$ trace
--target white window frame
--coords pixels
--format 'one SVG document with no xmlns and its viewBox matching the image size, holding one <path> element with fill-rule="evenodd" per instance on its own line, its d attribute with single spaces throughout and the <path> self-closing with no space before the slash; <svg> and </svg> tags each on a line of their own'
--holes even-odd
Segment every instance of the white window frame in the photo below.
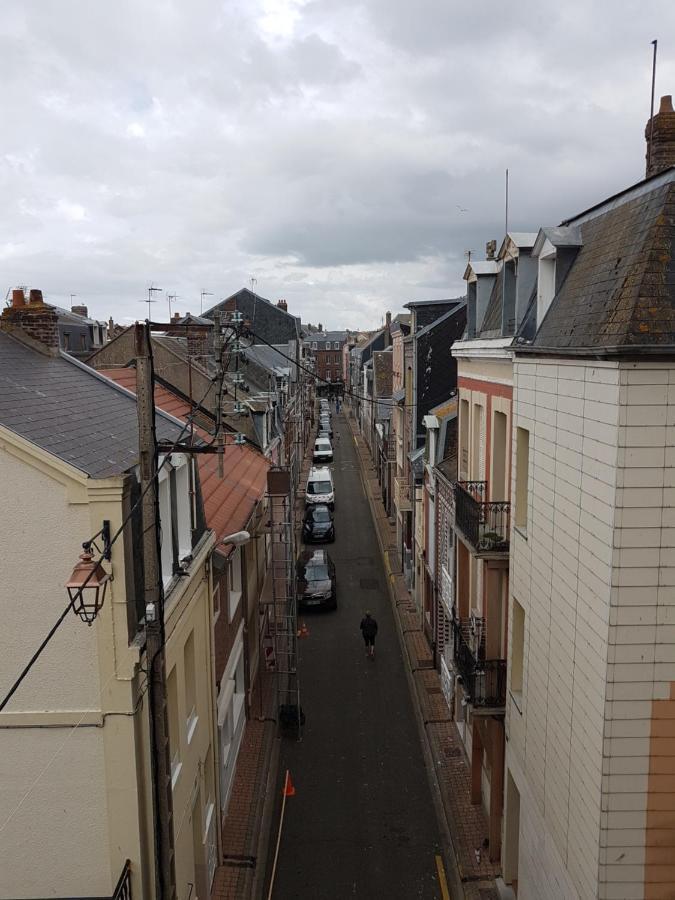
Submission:
<svg viewBox="0 0 675 900">
<path fill-rule="evenodd" d="M 334 341 L 333 344 L 333 349 L 338 351 L 340 346 L 339 341 Z"/>
<path fill-rule="evenodd" d="M 332 342 L 328 341 L 326 343 L 326 350 L 330 350 L 331 348 L 331 343 Z"/>
</svg>

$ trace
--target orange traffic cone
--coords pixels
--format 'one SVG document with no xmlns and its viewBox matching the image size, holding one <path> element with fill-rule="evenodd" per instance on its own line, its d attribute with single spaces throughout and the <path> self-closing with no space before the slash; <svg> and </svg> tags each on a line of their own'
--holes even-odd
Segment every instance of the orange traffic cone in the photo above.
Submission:
<svg viewBox="0 0 675 900">
<path fill-rule="evenodd" d="M 288 797 L 295 796 L 296 791 L 291 779 L 290 771 L 286 770 L 286 776 L 284 785 L 283 796 Z"/>
<path fill-rule="evenodd" d="M 297 638 L 308 638 L 310 633 L 304 621 L 300 623 L 300 627 L 297 633 Z"/>
</svg>

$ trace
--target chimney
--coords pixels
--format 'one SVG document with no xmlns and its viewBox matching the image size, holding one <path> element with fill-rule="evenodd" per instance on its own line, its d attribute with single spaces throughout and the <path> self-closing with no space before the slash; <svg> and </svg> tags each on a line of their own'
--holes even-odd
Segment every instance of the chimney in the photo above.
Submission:
<svg viewBox="0 0 675 900">
<path fill-rule="evenodd" d="M 29 304 L 21 303 L 21 299 L 24 295 L 22 289 L 17 289 L 12 296 L 12 306 L 5 309 L 0 317 L 0 330 L 14 334 L 18 337 L 24 336 L 55 353 L 59 347 L 58 318 L 54 308 L 44 304 L 41 291 L 36 289 L 30 289 Z"/>
<path fill-rule="evenodd" d="M 657 174 L 675 165 L 675 112 L 673 108 L 672 95 L 661 96 L 659 111 L 648 121 L 645 131 L 645 135 L 647 143 L 646 160 L 646 178 Z"/>
<path fill-rule="evenodd" d="M 496 246 L 496 240 L 494 239 L 486 242 L 486 258 L 489 260 L 494 260 L 497 247 Z"/>
<path fill-rule="evenodd" d="M 387 331 L 389 331 L 391 327 L 391 312 L 387 310 L 386 315 L 386 325 Z"/>
<path fill-rule="evenodd" d="M 114 320 L 111 316 L 108 321 L 107 329 L 108 333 L 108 340 L 112 340 L 114 336 L 115 326 Z"/>
<path fill-rule="evenodd" d="M 24 307 L 26 303 L 25 292 L 23 288 L 17 288 L 12 290 L 12 308 L 19 308 Z"/>
<path fill-rule="evenodd" d="M 171 321 L 172 323 L 176 323 L 180 321 L 182 317 L 180 313 L 179 312 L 175 312 L 171 317 Z"/>
<path fill-rule="evenodd" d="M 321 334 L 323 331 L 323 327 L 321 323 L 319 323 L 318 326 L 318 330 Z"/>
<path fill-rule="evenodd" d="M 71 307 L 71 312 L 84 317 L 88 317 L 88 310 L 87 306 L 83 305 L 76 305 Z"/>
<path fill-rule="evenodd" d="M 287 312 L 288 308 L 286 299 L 281 299 L 277 301 L 277 307 L 278 307 L 284 311 Z"/>
</svg>

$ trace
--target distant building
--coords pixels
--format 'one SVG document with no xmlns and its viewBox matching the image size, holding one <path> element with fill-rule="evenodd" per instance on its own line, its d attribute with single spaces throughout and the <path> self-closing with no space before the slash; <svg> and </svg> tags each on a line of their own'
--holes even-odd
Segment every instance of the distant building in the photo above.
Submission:
<svg viewBox="0 0 675 900">
<path fill-rule="evenodd" d="M 343 349 L 348 337 L 348 331 L 318 331 L 309 334 L 305 339 L 305 345 L 310 350 L 314 360 L 315 371 L 317 378 L 317 388 L 326 387 L 332 384 L 343 384 Z"/>
</svg>

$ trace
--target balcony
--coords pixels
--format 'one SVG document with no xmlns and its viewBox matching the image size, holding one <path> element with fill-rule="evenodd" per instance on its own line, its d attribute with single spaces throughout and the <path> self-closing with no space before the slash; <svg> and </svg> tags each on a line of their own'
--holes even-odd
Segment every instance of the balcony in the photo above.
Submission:
<svg viewBox="0 0 675 900">
<path fill-rule="evenodd" d="M 396 477 L 394 480 L 394 502 L 399 512 L 410 511 L 412 508 L 410 488 L 409 482 L 403 478 Z"/>
<path fill-rule="evenodd" d="M 467 701 L 476 709 L 500 709 L 505 706 L 506 688 L 506 659 L 485 659 L 485 633 L 484 620 L 475 618 L 468 620 L 453 620 L 454 658 L 455 666 L 462 678 Z"/>
<path fill-rule="evenodd" d="M 510 501 L 485 501 L 488 491 L 488 483 L 484 481 L 457 481 L 455 485 L 454 493 L 455 499 L 455 525 L 472 548 L 475 554 L 481 556 L 507 556 L 509 552 L 510 518 Z"/>
</svg>

